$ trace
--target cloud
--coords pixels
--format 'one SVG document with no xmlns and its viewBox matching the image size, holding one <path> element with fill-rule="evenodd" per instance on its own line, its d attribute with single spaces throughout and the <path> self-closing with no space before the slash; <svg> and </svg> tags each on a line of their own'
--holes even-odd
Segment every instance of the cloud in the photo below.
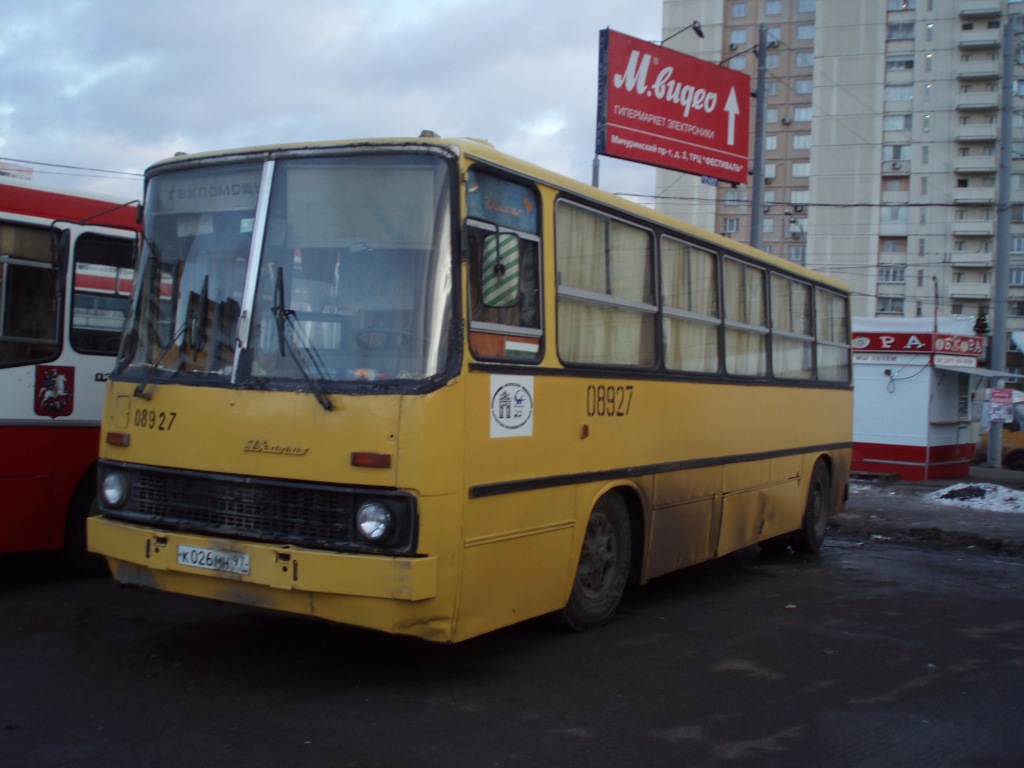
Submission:
<svg viewBox="0 0 1024 768">
<path fill-rule="evenodd" d="M 0 49 L 0 147 L 6 157 L 140 172 L 150 163 L 178 150 L 195 151 L 280 142 L 373 136 L 408 136 L 429 128 L 443 135 L 468 135 L 488 139 L 502 150 L 587 181 L 593 155 L 599 29 L 609 26 L 637 37 L 656 38 L 660 32 L 661 0 L 581 0 L 504 2 L 497 0 L 155 0 L 142 4 L 112 0 L 6 0 L 0 14 L 5 33 Z M 602 160 L 602 173 L 653 187 L 653 171 L 619 161 Z M 107 180 L 74 176 L 44 180 L 52 184 L 124 186 Z"/>
</svg>

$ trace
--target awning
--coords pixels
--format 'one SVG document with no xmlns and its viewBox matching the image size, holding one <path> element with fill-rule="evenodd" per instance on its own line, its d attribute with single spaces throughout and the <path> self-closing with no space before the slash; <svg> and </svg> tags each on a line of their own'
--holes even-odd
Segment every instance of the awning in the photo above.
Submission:
<svg viewBox="0 0 1024 768">
<path fill-rule="evenodd" d="M 934 369 L 989 378 L 1020 379 L 1022 374 L 975 367 L 963 367 L 953 366 L 935 365 Z"/>
</svg>

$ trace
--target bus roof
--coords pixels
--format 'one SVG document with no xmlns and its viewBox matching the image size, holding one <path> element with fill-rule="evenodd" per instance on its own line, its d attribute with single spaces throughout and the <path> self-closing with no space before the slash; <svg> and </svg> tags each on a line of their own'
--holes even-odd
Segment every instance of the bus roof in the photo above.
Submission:
<svg viewBox="0 0 1024 768">
<path fill-rule="evenodd" d="M 794 274 L 802 274 L 811 280 L 826 284 L 845 293 L 849 291 L 848 284 L 824 274 L 689 223 L 684 220 L 642 205 L 499 151 L 488 140 L 469 138 L 444 138 L 425 131 L 420 137 L 360 139 L 306 142 L 248 147 L 191 154 L 181 153 L 153 164 L 146 171 L 147 179 L 152 172 L 161 172 L 171 165 L 206 160 L 308 150 L 323 150 L 380 146 L 430 146 L 447 148 L 456 154 L 516 172 L 542 183 L 619 210 L 652 223 L 676 230 L 732 252 L 749 256 Z"/>
<path fill-rule="evenodd" d="M 37 217 L 45 219 L 137 230 L 137 215 L 138 201 L 126 201 L 89 194 L 74 190 L 51 188 L 14 178 L 0 177 L 0 212 Z"/>
</svg>

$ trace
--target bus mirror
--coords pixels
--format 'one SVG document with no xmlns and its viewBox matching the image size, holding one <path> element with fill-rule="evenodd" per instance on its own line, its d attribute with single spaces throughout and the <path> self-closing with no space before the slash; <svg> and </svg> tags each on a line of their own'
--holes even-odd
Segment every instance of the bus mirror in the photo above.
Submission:
<svg viewBox="0 0 1024 768">
<path fill-rule="evenodd" d="M 488 235 L 484 238 L 481 283 L 481 294 L 484 305 L 494 308 L 504 308 L 516 305 L 519 300 L 520 244 L 518 236 L 506 233 Z"/>
</svg>

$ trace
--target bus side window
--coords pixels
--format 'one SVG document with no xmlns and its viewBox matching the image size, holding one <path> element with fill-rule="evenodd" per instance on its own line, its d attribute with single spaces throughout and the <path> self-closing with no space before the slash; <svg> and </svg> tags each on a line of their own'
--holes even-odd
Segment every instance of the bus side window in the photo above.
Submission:
<svg viewBox="0 0 1024 768">
<path fill-rule="evenodd" d="M 472 229 L 470 235 L 470 344 L 474 357 L 536 362 L 540 356 L 540 304 L 538 250 L 536 242 L 509 232 L 490 232 Z"/>
<path fill-rule="evenodd" d="M 87 233 L 77 239 L 74 249 L 74 275 L 70 340 L 76 351 L 86 354 L 111 355 L 116 354 L 129 305 L 133 279 L 134 243 L 130 240 Z"/>
<path fill-rule="evenodd" d="M 53 359 L 58 353 L 58 319 L 56 273 L 53 264 L 50 233 L 47 229 L 16 224 L 0 223 L 0 366 L 19 365 Z"/>
</svg>

